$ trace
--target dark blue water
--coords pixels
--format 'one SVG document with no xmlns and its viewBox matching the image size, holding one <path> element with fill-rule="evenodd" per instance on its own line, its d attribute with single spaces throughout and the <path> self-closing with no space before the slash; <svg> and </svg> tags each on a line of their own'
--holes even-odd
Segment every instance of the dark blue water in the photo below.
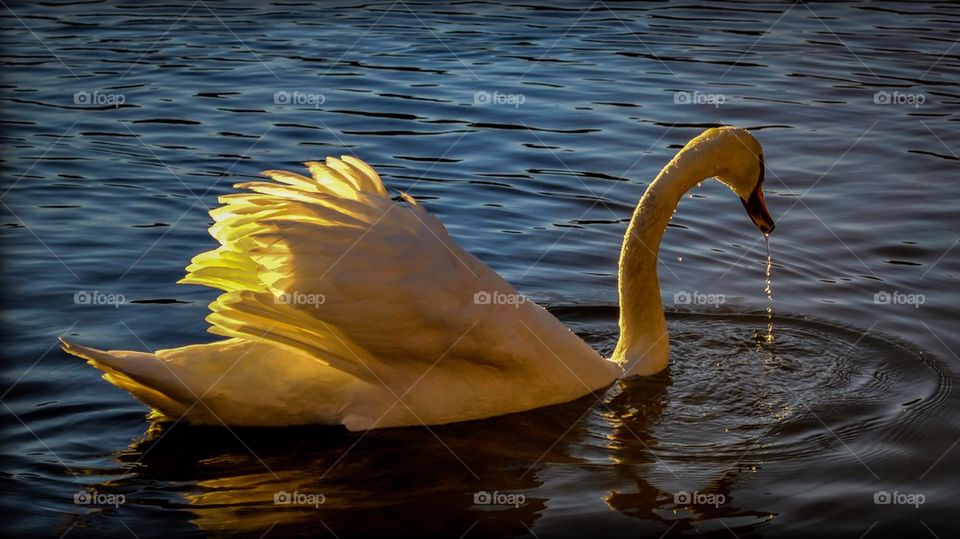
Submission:
<svg viewBox="0 0 960 539">
<path fill-rule="evenodd" d="M 958 305 L 960 301 L 960 184 L 957 180 L 960 125 L 960 9 L 954 4 L 569 3 L 514 6 L 486 2 L 335 4 L 215 2 L 190 3 L 53 2 L 4 4 L 0 88 L 2 139 L 3 364 L 3 526 L 20 536 L 359 536 L 389 529 L 444 536 L 669 536 L 693 534 L 746 537 L 791 535 L 810 530 L 855 536 L 955 536 L 960 452 Z M 455 239 L 531 297 L 551 308 L 595 347 L 609 353 L 616 339 L 616 261 L 628 218 L 648 182 L 684 143 L 711 125 L 748 126 L 765 147 L 768 203 L 778 225 L 773 237 L 774 342 L 766 343 L 765 244 L 725 186 L 707 181 L 684 200 L 664 238 L 659 273 L 672 336 L 672 366 L 659 376 L 616 385 L 604 395 L 517 416 L 445 427 L 350 433 L 337 428 L 233 429 L 149 424 L 144 407 L 55 346 L 58 334 L 104 348 L 151 350 L 213 340 L 203 319 L 216 291 L 174 284 L 193 255 L 213 247 L 207 212 L 233 183 L 328 155 L 355 154 L 377 167 L 389 188 L 410 191 L 447 225 Z M 479 491 L 524 495 L 520 505 L 477 505 Z M 323 504 L 275 505 L 277 492 L 324 495 Z M 124 298 L 119 306 L 76 302 L 83 293 Z"/>
</svg>

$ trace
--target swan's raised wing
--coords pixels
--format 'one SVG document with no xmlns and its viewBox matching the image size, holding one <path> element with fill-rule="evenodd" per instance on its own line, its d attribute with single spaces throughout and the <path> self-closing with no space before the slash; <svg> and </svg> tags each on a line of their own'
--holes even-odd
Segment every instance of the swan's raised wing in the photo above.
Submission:
<svg viewBox="0 0 960 539">
<path fill-rule="evenodd" d="M 598 359 L 597 354 L 546 311 L 531 302 L 516 304 L 521 297 L 508 282 L 453 241 L 442 224 L 409 195 L 393 201 L 373 168 L 358 159 L 346 156 L 307 164 L 313 178 L 282 171 L 263 172 L 273 180 L 237 184 L 250 192 L 220 196 L 222 206 L 210 212 L 215 222 L 209 231 L 222 246 L 194 257 L 182 282 L 210 286 L 225 291 L 210 306 L 211 333 L 264 342 L 304 351 L 335 368 L 371 382 L 404 380 L 403 373 L 423 373 L 442 360 L 526 376 L 543 376 L 546 370 L 569 376 L 552 356 L 575 367 L 574 373 L 588 368 L 584 358 Z"/>
</svg>

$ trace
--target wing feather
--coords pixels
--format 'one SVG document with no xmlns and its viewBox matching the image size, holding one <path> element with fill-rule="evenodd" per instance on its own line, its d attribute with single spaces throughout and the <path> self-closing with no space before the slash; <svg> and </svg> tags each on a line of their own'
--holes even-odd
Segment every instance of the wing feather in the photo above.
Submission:
<svg viewBox="0 0 960 539">
<path fill-rule="evenodd" d="M 391 200 L 378 174 L 366 163 L 349 155 L 306 164 L 313 178 L 274 169 L 263 174 L 273 181 L 250 181 L 234 186 L 248 192 L 220 196 L 221 206 L 209 212 L 215 221 L 209 231 L 221 246 L 194 257 L 182 282 L 209 286 L 225 291 L 211 304 L 208 318 L 211 333 L 288 347 L 306 352 L 340 370 L 371 382 L 406 362 L 430 363 L 457 346 L 454 354 L 461 359 L 477 356 L 478 361 L 486 351 L 470 350 L 470 338 L 458 342 L 484 315 L 472 301 L 476 290 L 516 292 L 494 272 L 456 245 L 441 223 L 411 197 L 403 193 L 401 201 Z"/>
</svg>

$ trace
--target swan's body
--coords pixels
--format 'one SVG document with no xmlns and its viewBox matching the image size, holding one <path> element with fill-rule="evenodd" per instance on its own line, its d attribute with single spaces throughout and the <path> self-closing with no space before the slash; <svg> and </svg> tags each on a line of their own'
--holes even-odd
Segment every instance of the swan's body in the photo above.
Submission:
<svg viewBox="0 0 960 539">
<path fill-rule="evenodd" d="M 759 192 L 763 169 L 760 145 L 746 130 L 728 127 L 709 130 L 689 143 L 661 172 L 640 201 L 625 238 L 620 262 L 621 336 L 613 357 L 606 360 L 539 305 L 526 300 L 498 274 L 456 244 L 441 223 L 412 198 L 403 194 L 405 204 L 391 199 L 374 169 L 352 157 L 307 164 L 314 178 L 278 171 L 264 172 L 276 182 L 251 182 L 237 185 L 253 192 L 222 196 L 210 232 L 222 246 L 194 258 L 182 282 L 217 287 L 225 292 L 210 305 L 210 331 L 228 339 L 151 353 L 98 350 L 63 341 L 64 349 L 104 371 L 104 377 L 154 409 L 156 415 L 201 424 L 253 425 L 342 424 L 353 430 L 451 422 L 489 417 L 573 400 L 625 376 L 653 374 L 668 365 L 668 340 L 656 272 L 656 256 L 663 230 L 684 192 L 707 177 L 717 176 L 741 197 L 758 226 L 773 229 Z"/>
</svg>

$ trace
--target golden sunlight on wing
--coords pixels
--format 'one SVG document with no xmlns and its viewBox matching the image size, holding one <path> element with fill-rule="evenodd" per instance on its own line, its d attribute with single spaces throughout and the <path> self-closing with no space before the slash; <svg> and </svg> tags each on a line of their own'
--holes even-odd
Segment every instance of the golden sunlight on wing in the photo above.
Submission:
<svg viewBox="0 0 960 539">
<path fill-rule="evenodd" d="M 359 378 L 375 381 L 370 372 L 384 368 L 378 353 L 369 353 L 372 343 L 375 352 L 391 353 L 399 359 L 419 359 L 437 356 L 468 328 L 469 323 L 450 339 L 434 338 L 438 351 L 427 356 L 414 340 L 406 347 L 394 343 L 378 348 L 373 341 L 387 343 L 405 321 L 410 326 L 400 339 L 418 335 L 417 328 L 436 327 L 423 318 L 434 310 L 453 309 L 459 301 L 442 294 L 459 289 L 457 285 L 477 272 L 456 259 L 476 261 L 450 249 L 455 246 L 443 230 L 446 243 L 414 213 L 415 201 L 405 196 L 409 208 L 391 200 L 378 176 L 362 161 L 346 157 L 342 160 L 328 158 L 326 164 L 308 163 L 316 182 L 308 184 L 303 176 L 274 170 L 264 174 L 279 182 L 249 182 L 236 185 L 256 194 L 222 196 L 223 206 L 211 212 L 215 222 L 210 231 L 222 247 L 195 257 L 183 282 L 218 287 L 226 292 L 211 304 L 211 332 L 225 336 L 268 342 L 305 351 Z M 447 279 L 437 278 L 440 270 Z"/>
</svg>

